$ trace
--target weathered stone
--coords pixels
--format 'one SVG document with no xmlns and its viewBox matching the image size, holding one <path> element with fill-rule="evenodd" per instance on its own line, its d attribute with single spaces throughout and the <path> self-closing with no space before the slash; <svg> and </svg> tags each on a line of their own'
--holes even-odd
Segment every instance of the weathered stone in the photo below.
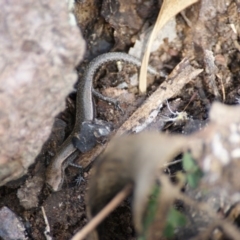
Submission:
<svg viewBox="0 0 240 240">
<path fill-rule="evenodd" d="M 81 36 L 77 27 L 69 24 L 68 19 L 68 11 L 66 1 L 35 1 L 25 0 L 17 2 L 13 0 L 7 1 L 0 0 L 0 3 L 2 7 L 0 15 L 0 115 L 0 185 L 17 178 L 26 173 L 28 168 L 33 162 L 50 133 L 54 118 L 60 111 L 64 109 L 66 96 L 68 95 L 77 79 L 77 75 L 74 68 L 82 58 L 85 48 L 85 44 Z"/>
</svg>

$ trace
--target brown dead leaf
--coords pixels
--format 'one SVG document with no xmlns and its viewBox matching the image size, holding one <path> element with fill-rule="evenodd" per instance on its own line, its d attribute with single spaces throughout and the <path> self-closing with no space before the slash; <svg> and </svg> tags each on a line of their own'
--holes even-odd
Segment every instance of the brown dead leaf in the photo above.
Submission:
<svg viewBox="0 0 240 240">
<path fill-rule="evenodd" d="M 214 219 L 213 226 L 221 225 L 226 233 L 230 231 L 225 230 L 231 227 L 228 223 L 219 220 L 217 216 L 214 212 L 208 212 L 208 207 L 204 205 L 204 208 L 191 200 L 181 195 L 180 187 L 176 186 L 172 189 L 164 177 L 159 170 L 164 165 L 185 149 L 190 149 L 199 165 L 204 173 L 204 184 L 209 183 L 208 188 L 217 187 L 232 195 L 234 201 L 234 193 L 238 192 L 240 188 L 239 181 L 239 167 L 238 161 L 233 161 L 240 158 L 239 152 L 240 136 L 238 132 L 240 121 L 239 106 L 231 107 L 218 103 L 214 103 L 210 115 L 211 121 L 207 127 L 195 134 L 188 136 L 167 135 L 162 133 L 143 133 L 136 135 L 124 136 L 117 138 L 111 142 L 106 150 L 97 160 L 90 183 L 87 202 L 88 216 L 90 219 L 96 215 L 115 195 L 129 183 L 134 183 L 133 198 L 133 216 L 135 228 L 139 234 L 142 230 L 142 221 L 145 211 L 146 203 L 154 182 L 158 175 L 161 183 L 162 193 L 159 200 L 158 220 L 161 224 L 158 229 L 163 229 L 166 218 L 166 213 L 174 199 L 182 199 L 200 211 L 203 209 Z M 239 236 L 239 234 L 233 226 L 232 235 Z M 232 119 L 234 111 L 236 119 Z M 219 118 L 223 119 L 222 123 Z M 196 148 L 198 153 L 196 154 Z"/>
<path fill-rule="evenodd" d="M 146 203 L 158 171 L 164 164 L 170 161 L 181 152 L 186 144 L 186 140 L 185 137 L 177 136 L 170 136 L 165 134 L 151 133 L 141 133 L 143 134 L 129 136 L 125 136 L 118 138 L 111 142 L 106 150 L 97 161 L 94 170 L 94 174 L 90 182 L 87 202 L 88 204 L 88 213 L 90 218 L 96 215 L 112 198 L 117 193 L 127 184 L 132 182 L 135 184 L 134 189 L 133 211 L 134 215 L 134 220 L 135 228 L 139 234 L 142 230 L 142 219 Z M 169 143 L 171 143 L 171 147 L 169 147 Z"/>
<path fill-rule="evenodd" d="M 229 106 L 222 104 L 219 102 L 215 102 L 212 106 L 210 113 L 210 120 L 220 125 L 227 126 L 232 123 L 238 123 L 240 122 L 239 105 L 233 106 Z"/>
</svg>

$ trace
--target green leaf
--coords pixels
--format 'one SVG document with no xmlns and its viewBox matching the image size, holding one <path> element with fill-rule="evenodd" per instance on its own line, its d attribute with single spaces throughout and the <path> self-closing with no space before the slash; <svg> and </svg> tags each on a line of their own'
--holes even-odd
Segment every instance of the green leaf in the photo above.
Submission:
<svg viewBox="0 0 240 240">
<path fill-rule="evenodd" d="M 168 214 L 167 219 L 166 225 L 164 231 L 164 236 L 168 238 L 169 238 L 173 237 L 175 228 L 183 226 L 186 224 L 186 219 L 184 215 L 172 207 L 171 207 Z"/>
<path fill-rule="evenodd" d="M 164 234 L 164 237 L 168 238 L 172 238 L 174 235 L 174 227 L 169 223 L 167 223 L 164 229 L 163 236 Z"/>
<path fill-rule="evenodd" d="M 198 167 L 192 157 L 190 153 L 186 152 L 185 154 L 184 152 L 182 163 L 183 161 L 183 167 L 186 172 L 191 172 L 195 170 L 197 167 L 198 169 Z"/>
<path fill-rule="evenodd" d="M 160 186 L 156 184 L 155 185 L 154 187 L 148 203 L 146 214 L 146 216 L 144 220 L 144 229 L 146 229 L 147 230 L 153 221 L 155 216 L 156 210 L 157 210 L 158 198 L 160 191 Z"/>
<path fill-rule="evenodd" d="M 187 183 L 188 183 L 190 187 L 195 188 L 197 187 L 199 182 L 203 175 L 202 171 L 200 169 L 196 163 L 195 162 L 190 153 L 186 152 L 183 157 L 183 167 L 186 173 L 186 175 Z"/>
<path fill-rule="evenodd" d="M 144 219 L 144 231 L 143 235 L 138 237 L 138 240 L 146 240 L 146 237 L 147 231 L 149 227 L 152 223 L 154 219 L 156 213 L 159 195 L 161 190 L 159 185 L 156 184 L 153 189 L 151 196 L 150 195 L 149 202 L 147 208 L 146 215 Z M 163 233 L 165 237 L 169 238 L 173 236 L 175 228 L 178 227 L 184 226 L 186 223 L 186 219 L 184 215 L 175 209 L 176 208 L 171 207 L 169 210 L 166 220 L 166 225 Z"/>
<path fill-rule="evenodd" d="M 143 225 L 144 231 L 143 236 L 141 236 L 137 239 L 139 240 L 143 240 L 147 238 L 145 236 L 149 227 L 152 223 L 154 219 L 157 210 L 158 204 L 158 199 L 160 192 L 160 186 L 157 184 L 155 184 L 153 188 L 152 193 L 149 199 L 148 205 L 147 206 L 146 215 L 143 221 Z"/>
<path fill-rule="evenodd" d="M 194 173 L 192 174 L 187 174 L 187 181 L 190 187 L 195 188 L 197 187 L 199 182 L 203 175 L 201 171 L 199 170 Z"/>
<path fill-rule="evenodd" d="M 175 209 L 176 208 L 171 207 L 168 214 L 167 221 L 167 222 L 171 223 L 172 226 L 176 228 L 177 227 L 184 226 L 186 223 L 186 219 L 184 215 Z"/>
</svg>

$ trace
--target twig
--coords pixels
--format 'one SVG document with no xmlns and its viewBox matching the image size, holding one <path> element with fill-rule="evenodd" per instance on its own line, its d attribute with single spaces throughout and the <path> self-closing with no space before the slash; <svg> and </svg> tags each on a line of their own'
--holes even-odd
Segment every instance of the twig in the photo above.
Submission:
<svg viewBox="0 0 240 240">
<path fill-rule="evenodd" d="M 132 185 L 130 184 L 129 184 L 115 196 L 99 213 L 84 227 L 77 233 L 75 234 L 71 240 L 81 240 L 85 238 L 92 230 L 96 228 L 96 226 L 100 223 L 122 202 L 130 193 L 132 189 Z"/>
<path fill-rule="evenodd" d="M 44 220 L 46 225 L 46 230 L 45 228 L 44 234 L 47 240 L 52 240 L 52 238 L 53 237 L 49 236 L 50 230 L 49 222 L 48 221 L 45 211 L 44 207 L 41 207 L 41 208 L 43 215 Z"/>
<path fill-rule="evenodd" d="M 168 99 L 177 96 L 183 87 L 188 83 L 198 76 L 203 70 L 201 69 L 196 69 L 190 65 L 189 60 L 185 58 L 179 63 L 168 77 L 157 89 L 129 118 L 118 130 L 116 134 L 118 136 L 123 134 L 127 132 L 139 132 L 143 130 L 142 126 L 146 121 L 149 124 L 148 118 L 154 110 L 158 109 L 161 104 Z M 155 118 L 151 117 L 151 121 L 154 121 Z"/>
<path fill-rule="evenodd" d="M 222 79 L 222 77 L 218 74 L 216 74 L 217 77 L 220 81 L 222 93 L 222 98 L 224 103 L 226 99 L 226 94 L 224 85 Z"/>
</svg>

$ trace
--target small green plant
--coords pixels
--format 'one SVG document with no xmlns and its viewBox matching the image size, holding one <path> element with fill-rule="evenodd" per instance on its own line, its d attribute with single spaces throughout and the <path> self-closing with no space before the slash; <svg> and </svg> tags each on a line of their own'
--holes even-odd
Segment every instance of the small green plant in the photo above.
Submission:
<svg viewBox="0 0 240 240">
<path fill-rule="evenodd" d="M 155 184 L 153 188 L 152 193 L 149 199 L 148 205 L 147 206 L 146 215 L 144 219 L 143 226 L 144 232 L 143 230 L 143 235 L 138 238 L 138 240 L 145 240 L 146 238 L 146 234 L 149 227 L 152 223 L 154 219 L 157 209 L 158 199 L 160 192 L 160 186 L 157 184 Z"/>
<path fill-rule="evenodd" d="M 147 231 L 154 220 L 158 205 L 158 200 L 161 189 L 160 185 L 155 184 L 151 195 L 148 204 L 146 212 L 146 216 L 145 216 L 143 225 L 144 227 L 143 235 L 138 238 L 138 240 L 145 240 L 146 238 Z M 169 210 L 166 221 L 166 224 L 163 235 L 166 237 L 171 237 L 174 235 L 174 231 L 176 227 L 180 227 L 185 225 L 186 223 L 186 219 L 184 215 L 178 211 L 173 207 L 172 206 Z"/>
<path fill-rule="evenodd" d="M 164 231 L 164 235 L 166 238 L 170 238 L 174 236 L 174 231 L 177 227 L 181 227 L 185 225 L 186 223 L 186 219 L 184 215 L 175 209 L 176 208 L 171 207 L 168 214 L 166 224 Z"/>
<path fill-rule="evenodd" d="M 196 163 L 192 157 L 190 153 L 186 152 L 187 153 L 184 153 L 182 162 L 183 164 L 183 169 L 184 169 L 186 173 L 186 177 L 187 183 L 188 183 L 190 187 L 195 188 L 197 187 L 199 182 L 203 175 L 202 171 L 201 170 Z"/>
</svg>

